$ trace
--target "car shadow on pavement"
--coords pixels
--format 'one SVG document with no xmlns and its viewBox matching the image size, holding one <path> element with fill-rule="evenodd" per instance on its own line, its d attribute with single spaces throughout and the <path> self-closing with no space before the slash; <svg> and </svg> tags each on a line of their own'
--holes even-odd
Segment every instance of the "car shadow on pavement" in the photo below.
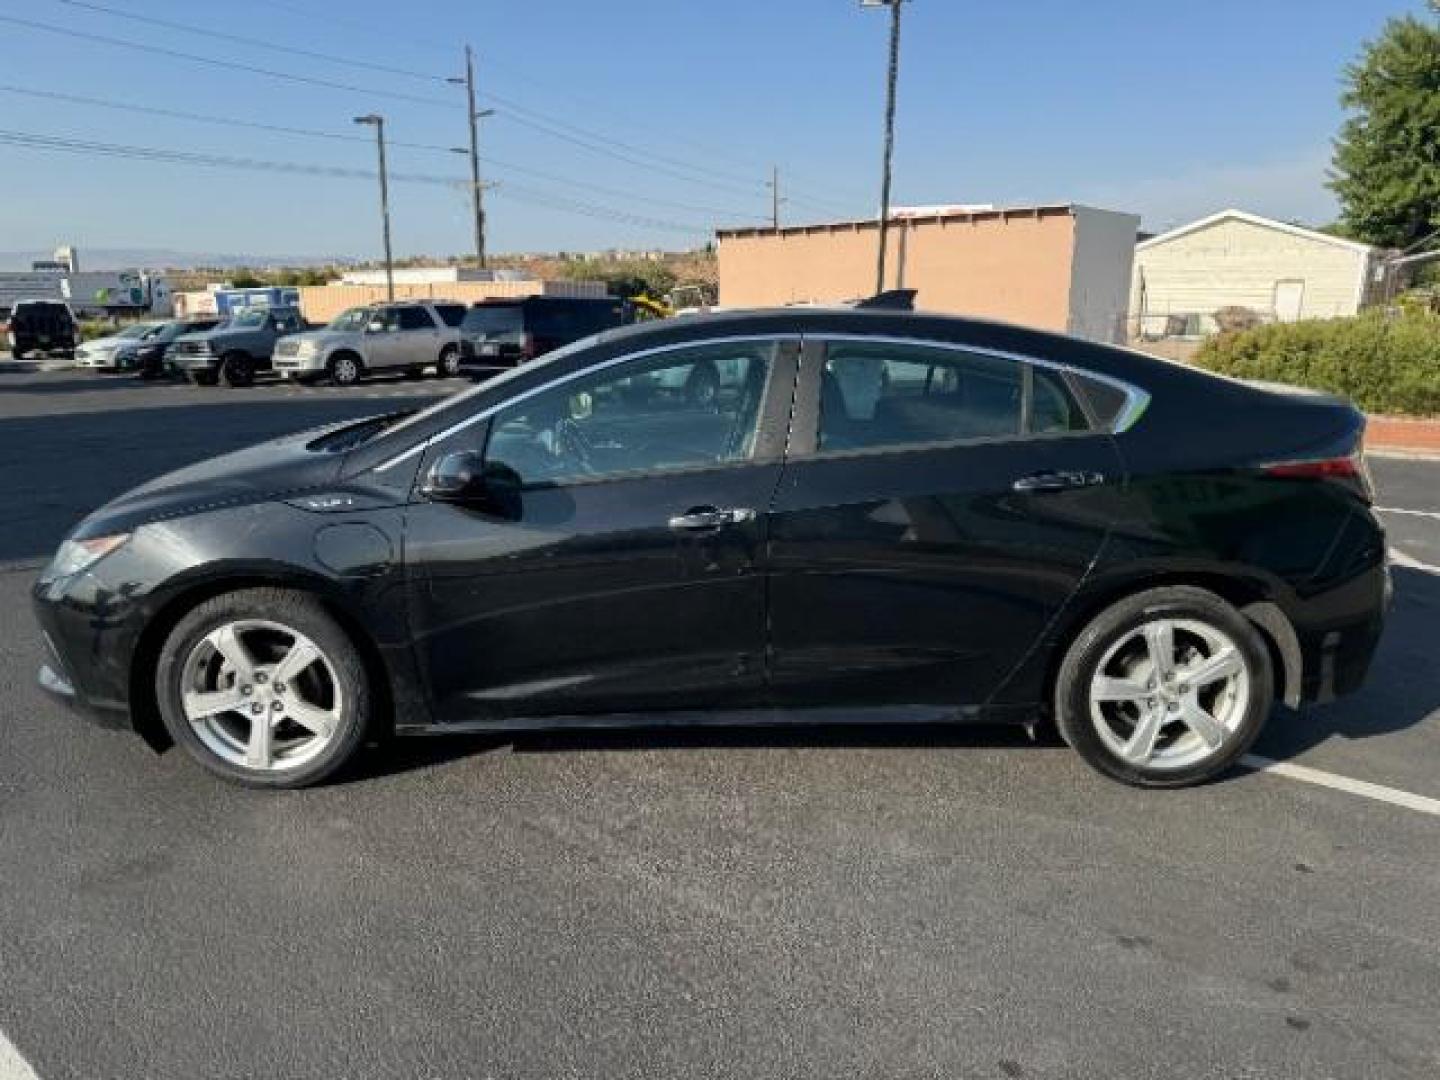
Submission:
<svg viewBox="0 0 1440 1080">
<path fill-rule="evenodd" d="M 501 750 L 516 754 L 577 753 L 615 753 L 720 749 L 904 749 L 929 750 L 958 748 L 1023 750 L 1038 745 L 1020 725 L 981 723 L 886 723 L 882 721 L 827 724 L 805 723 L 756 725 L 726 724 L 722 721 L 689 726 L 657 724 L 648 726 L 574 728 L 540 732 L 511 732 L 395 739 L 369 748 L 354 765 L 330 783 L 344 784 L 403 774 Z"/>
<path fill-rule="evenodd" d="M 1359 691 L 1328 704 L 1310 707 L 1297 714 L 1278 709 L 1255 747 L 1257 753 L 1276 759 L 1293 758 L 1330 739 L 1359 740 L 1385 736 L 1412 728 L 1440 713 L 1440 665 L 1435 662 L 1434 635 L 1440 624 L 1440 574 L 1403 566 L 1392 567 L 1396 592 L 1382 639 L 1364 685 Z"/>
</svg>

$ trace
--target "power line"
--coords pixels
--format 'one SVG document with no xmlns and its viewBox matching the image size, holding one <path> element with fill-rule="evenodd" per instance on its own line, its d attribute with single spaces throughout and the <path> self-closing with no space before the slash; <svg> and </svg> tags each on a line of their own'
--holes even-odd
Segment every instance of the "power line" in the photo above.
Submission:
<svg viewBox="0 0 1440 1080">
<path fill-rule="evenodd" d="M 749 177 L 700 166 L 631 144 L 557 118 L 497 94 L 487 92 L 481 95 L 502 106 L 512 117 L 524 125 L 629 164 L 654 170 L 657 166 L 634 159 L 637 155 L 665 165 L 671 177 L 750 195 L 762 195 L 764 185 Z M 56 0 L 68 6 L 134 22 L 226 42 L 327 62 L 445 84 L 443 76 L 292 46 L 172 20 L 138 14 L 87 0 Z M 302 76 L 186 54 L 153 46 L 32 23 L 25 24 L 127 47 L 145 49 L 274 77 L 429 104 L 447 105 L 441 100 L 355 86 L 308 76 Z M 697 179 L 697 175 L 728 180 L 728 185 Z M 811 200 L 817 206 L 824 200 Z"/>
<path fill-rule="evenodd" d="M 193 62 L 205 65 L 278 79 L 284 81 L 373 96 L 379 96 L 426 105 L 453 108 L 454 103 L 443 99 L 377 89 L 255 66 L 88 32 L 8 15 L 0 15 L 2 22 L 50 33 Z"/>
<path fill-rule="evenodd" d="M 28 149 L 122 159 L 217 168 L 349 179 L 374 180 L 377 175 L 373 170 L 148 147 L 0 129 L 0 144 Z M 523 201 L 530 201 L 561 211 L 693 236 L 707 234 L 706 230 L 676 222 L 593 203 L 574 200 L 535 189 L 507 186 L 504 191 Z M 390 179 L 401 182 L 435 185 L 463 189 L 468 187 L 468 182 L 450 177 L 424 174 L 392 173 Z"/>
<path fill-rule="evenodd" d="M 269 40 L 222 32 L 191 24 L 131 12 L 84 0 L 55 0 L 61 4 L 143 24 L 195 35 L 210 39 L 251 46 L 311 59 L 444 84 L 445 78 L 439 75 L 301 48 L 280 44 Z"/>
<path fill-rule="evenodd" d="M 370 144 L 373 140 L 368 136 L 273 124 L 234 117 L 149 106 L 75 94 L 0 84 L 0 92 L 124 112 L 132 112 L 227 127 L 241 127 L 286 135 L 346 142 Z M 486 156 L 480 159 L 488 166 L 582 189 L 589 192 L 631 199 L 639 198 L 646 203 L 735 221 L 760 220 L 759 216 L 752 213 L 649 196 L 642 196 L 634 192 L 576 180 L 562 175 Z M 409 142 L 387 139 L 387 146 L 448 154 L 455 152 L 452 147 L 436 144 Z"/>
</svg>

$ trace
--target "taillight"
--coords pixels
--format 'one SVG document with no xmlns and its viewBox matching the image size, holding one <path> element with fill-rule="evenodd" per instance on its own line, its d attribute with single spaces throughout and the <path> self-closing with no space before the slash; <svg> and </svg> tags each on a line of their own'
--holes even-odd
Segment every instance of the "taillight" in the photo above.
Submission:
<svg viewBox="0 0 1440 1080">
<path fill-rule="evenodd" d="M 1353 488 L 1369 502 L 1373 502 L 1374 492 L 1373 485 L 1362 450 L 1357 449 L 1350 455 L 1273 463 L 1263 467 L 1262 472 L 1269 476 L 1292 479 L 1308 479 L 1337 481 Z"/>
</svg>

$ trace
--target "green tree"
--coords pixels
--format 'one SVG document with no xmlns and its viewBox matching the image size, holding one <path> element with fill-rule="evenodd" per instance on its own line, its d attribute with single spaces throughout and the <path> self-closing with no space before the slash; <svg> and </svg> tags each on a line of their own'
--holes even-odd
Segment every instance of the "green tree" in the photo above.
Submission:
<svg viewBox="0 0 1440 1080">
<path fill-rule="evenodd" d="M 1348 235 L 1374 244 L 1402 248 L 1417 242 L 1440 226 L 1440 24 L 1409 16 L 1388 21 L 1378 39 L 1366 45 L 1359 60 L 1347 68 L 1341 103 L 1353 113 L 1336 138 L 1330 184 L 1341 204 L 1341 224 Z M 1440 14 L 1440 0 L 1430 0 L 1430 8 Z"/>
</svg>

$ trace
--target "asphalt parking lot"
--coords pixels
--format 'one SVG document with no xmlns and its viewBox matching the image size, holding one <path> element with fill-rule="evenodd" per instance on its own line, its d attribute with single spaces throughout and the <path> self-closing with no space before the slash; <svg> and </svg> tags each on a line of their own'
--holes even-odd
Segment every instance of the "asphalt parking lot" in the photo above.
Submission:
<svg viewBox="0 0 1440 1080">
<path fill-rule="evenodd" d="M 0 1027 L 0 1078 L 399 1077 L 1435 1077 L 1440 1069 L 1440 729 L 1440 462 L 1371 459 L 1398 560 L 1392 623 L 1365 692 L 1298 717 L 1278 711 L 1248 768 L 1198 790 L 1135 792 L 1091 774 L 1070 752 L 997 729 L 642 732 L 426 741 L 369 756 L 357 778 L 313 792 L 265 795 L 222 786 L 174 753 L 156 757 L 135 738 L 88 728 L 47 701 L 33 683 L 40 656 L 27 590 L 66 529 L 96 504 L 161 471 L 295 429 L 421 403 L 462 383 L 396 382 L 350 388 L 205 390 L 78 373 L 0 374 Z"/>
</svg>

